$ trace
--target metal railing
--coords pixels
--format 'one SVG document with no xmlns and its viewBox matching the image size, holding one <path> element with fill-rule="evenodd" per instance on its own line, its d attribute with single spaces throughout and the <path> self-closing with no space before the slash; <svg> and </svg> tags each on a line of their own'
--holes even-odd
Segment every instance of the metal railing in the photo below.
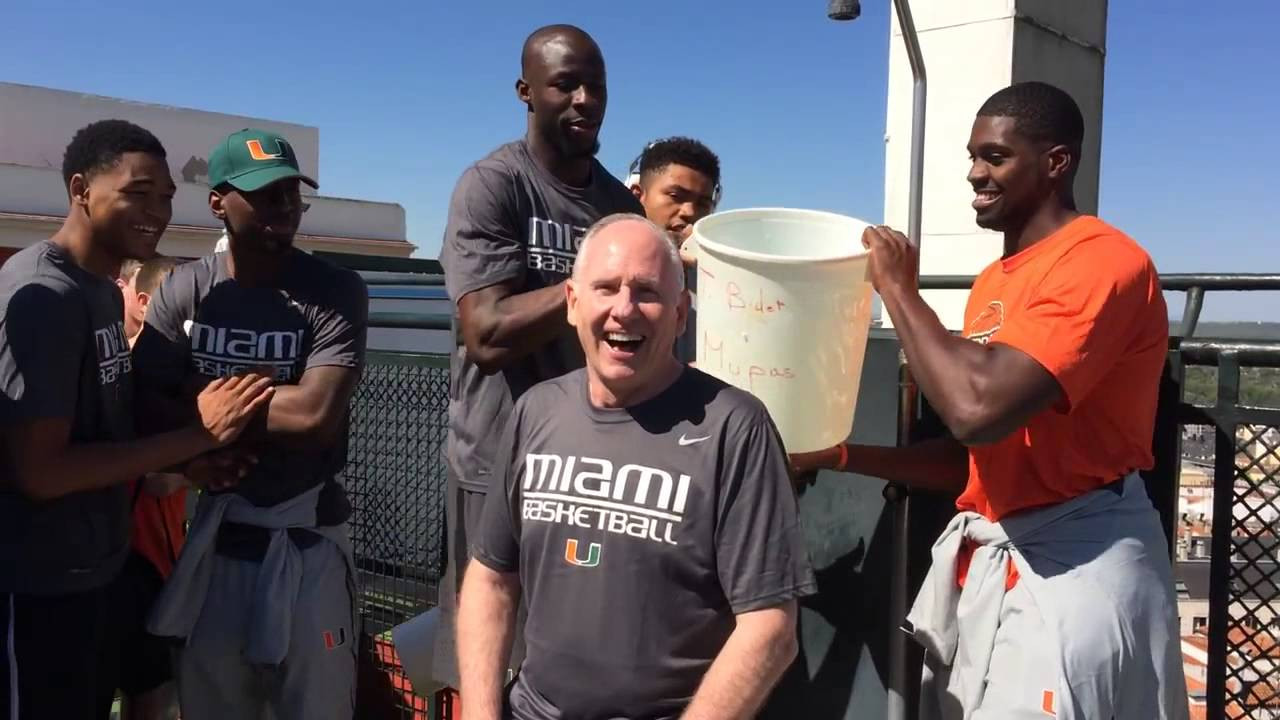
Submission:
<svg viewBox="0 0 1280 720">
<path fill-rule="evenodd" d="M 1270 674 L 1280 675 L 1280 656 L 1269 660 L 1261 646 L 1280 637 L 1264 620 L 1280 616 L 1279 578 L 1252 549 L 1275 553 L 1280 545 L 1254 520 L 1280 507 L 1280 480 L 1267 457 L 1279 459 L 1280 410 L 1242 406 L 1239 402 L 1240 367 L 1280 366 L 1280 343 L 1193 339 L 1206 291 L 1280 290 L 1280 275 L 1166 275 L 1161 278 L 1165 290 L 1187 293 L 1181 330 L 1172 343 L 1155 437 L 1157 465 L 1147 476 L 1149 490 L 1166 523 L 1171 543 L 1175 542 L 1181 434 L 1185 425 L 1210 424 L 1215 432 L 1214 517 L 1228 519 L 1214 525 L 1212 547 L 1213 592 L 1208 623 L 1208 717 L 1245 718 L 1257 702 L 1279 702 L 1254 677 L 1266 678 L 1266 662 L 1275 662 Z M 362 681 L 394 696 L 394 710 L 375 717 L 425 718 L 429 701 L 412 693 L 389 643 L 387 630 L 434 605 L 445 558 L 443 445 L 447 434 L 448 357 L 441 354 L 372 352 L 354 402 L 346 479 L 353 506 L 351 526 L 360 578 L 360 607 L 376 673 Z M 934 538 L 912 537 L 908 494 L 891 485 L 885 495 L 893 505 L 894 559 L 891 565 L 890 628 L 901 625 L 911 593 L 906 551 L 909 543 L 929 543 Z M 433 261 L 355 261 L 371 289 L 382 286 L 439 287 L 443 279 Z M 918 675 L 902 633 L 890 633 L 888 693 L 908 699 Z M 1219 396 L 1212 408 L 1184 403 L 1181 387 L 1186 367 L 1212 364 L 1218 368 Z M 370 314 L 370 327 L 453 332 L 454 319 L 447 315 L 375 312 Z M 925 409 L 908 372 L 901 373 L 897 437 L 901 444 L 917 438 L 912 421 Z M 968 289 L 973 278 L 945 276 L 921 278 L 922 289 Z M 1245 551 L 1237 548 L 1242 537 L 1253 543 Z M 1258 494 L 1277 490 L 1260 504 Z"/>
</svg>

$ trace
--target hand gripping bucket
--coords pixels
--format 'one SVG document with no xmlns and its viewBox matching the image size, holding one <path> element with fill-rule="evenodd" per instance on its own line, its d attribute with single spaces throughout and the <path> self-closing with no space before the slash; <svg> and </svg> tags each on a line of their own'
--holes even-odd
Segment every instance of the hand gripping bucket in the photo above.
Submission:
<svg viewBox="0 0 1280 720">
<path fill-rule="evenodd" d="M 871 318 L 871 287 L 867 270 L 868 257 L 859 240 L 868 223 L 839 214 L 797 209 L 763 208 L 727 211 L 709 215 L 696 223 L 692 234 L 697 246 L 697 368 L 756 395 L 766 406 L 779 430 L 788 452 L 811 452 L 843 442 L 851 430 Z"/>
</svg>

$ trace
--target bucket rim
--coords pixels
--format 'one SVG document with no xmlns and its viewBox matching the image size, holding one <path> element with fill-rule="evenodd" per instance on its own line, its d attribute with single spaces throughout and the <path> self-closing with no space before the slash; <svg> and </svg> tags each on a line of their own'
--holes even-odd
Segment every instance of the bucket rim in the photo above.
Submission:
<svg viewBox="0 0 1280 720">
<path fill-rule="evenodd" d="M 691 236 L 696 242 L 699 250 L 705 247 L 714 253 L 740 259 L 781 264 L 809 264 L 841 262 L 869 257 L 870 251 L 861 247 L 858 238 L 854 239 L 856 251 L 847 254 L 802 256 L 796 255 L 776 255 L 740 249 L 712 240 L 707 239 L 701 231 L 709 221 L 718 221 L 740 216 L 757 215 L 824 217 L 844 222 L 850 222 L 868 227 L 873 224 L 848 215 L 829 211 L 798 208 L 776 207 L 754 207 L 722 211 L 711 214 L 698 220 L 694 225 Z"/>
</svg>

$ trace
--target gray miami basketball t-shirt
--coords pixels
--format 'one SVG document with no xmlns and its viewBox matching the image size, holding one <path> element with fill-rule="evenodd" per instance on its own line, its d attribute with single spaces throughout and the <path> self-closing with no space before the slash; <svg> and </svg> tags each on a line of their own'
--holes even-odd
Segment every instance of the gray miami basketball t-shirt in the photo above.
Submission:
<svg viewBox="0 0 1280 720">
<path fill-rule="evenodd" d="M 689 367 L 669 389 L 645 403 L 622 410 L 601 410 L 588 403 L 583 369 L 538 385 L 518 400 L 500 443 L 503 449 L 473 555 L 498 572 L 518 572 L 528 613 L 525 630 L 526 658 L 508 699 L 515 717 L 521 720 L 571 718 L 673 718 L 679 715 L 735 626 L 734 614 L 769 607 L 815 592 L 815 583 L 799 527 L 797 501 L 789 480 L 782 442 L 763 405 L 753 396 Z"/>
<path fill-rule="evenodd" d="M 134 438 L 132 362 L 123 326 L 123 299 L 114 282 L 81 269 L 62 248 L 45 240 L 16 253 L 0 269 L 0 421 L 7 425 L 41 419 L 62 418 L 71 419 L 70 443 L 119 442 Z M 80 592 L 104 585 L 119 571 L 128 550 L 129 500 L 128 483 L 109 488 L 73 493 L 51 501 L 32 502 L 11 489 L 0 489 L 0 591 L 46 595 Z"/>
<path fill-rule="evenodd" d="M 317 366 L 362 367 L 365 355 L 368 309 L 367 288 L 358 274 L 294 248 L 275 288 L 245 286 L 228 275 L 225 252 L 177 266 L 156 292 L 148 307 L 144 329 L 133 348 L 139 385 L 176 397 L 189 374 L 215 378 L 260 366 L 271 367 L 276 385 L 296 385 L 306 370 Z M 334 477 L 346 463 L 346 424 L 332 445 L 305 452 L 267 446 L 259 451 L 257 463 L 233 490 L 260 507 L 275 505 L 325 482 L 318 513 L 325 525 L 345 521 L 350 509 Z"/>
<path fill-rule="evenodd" d="M 630 191 L 598 162 L 593 160 L 591 181 L 585 188 L 575 188 L 560 181 L 535 161 L 524 139 L 505 144 L 463 172 L 452 197 L 440 258 L 450 299 L 455 305 L 467 293 L 504 282 L 515 281 L 521 293 L 555 285 L 570 276 L 578 247 L 588 228 L 602 217 L 622 211 L 643 215 L 643 208 Z M 484 374 L 467 355 L 465 347 L 458 347 L 452 357 L 449 413 L 450 435 L 446 457 L 463 488 L 482 492 L 487 490 L 499 432 L 516 398 L 534 384 L 583 366 L 582 349 L 568 325 L 562 336 L 505 369 L 490 375 Z"/>
</svg>

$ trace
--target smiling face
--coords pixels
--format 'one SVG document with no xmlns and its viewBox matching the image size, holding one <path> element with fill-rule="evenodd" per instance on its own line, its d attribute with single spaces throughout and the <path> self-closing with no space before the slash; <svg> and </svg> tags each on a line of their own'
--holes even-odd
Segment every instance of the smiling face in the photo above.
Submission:
<svg viewBox="0 0 1280 720">
<path fill-rule="evenodd" d="M 663 391 L 683 370 L 673 351 L 675 339 L 685 330 L 689 303 L 688 293 L 682 287 L 682 268 L 669 242 L 648 223 L 638 219 L 619 220 L 601 227 L 588 240 L 578 258 L 574 276 L 567 284 L 568 317 L 583 347 L 593 402 L 606 407 L 623 407 L 641 402 Z"/>
<path fill-rule="evenodd" d="M 1074 158 L 1066 146 L 1033 141 L 1017 131 L 1017 119 L 1007 116 L 978 116 L 973 124 L 968 149 L 972 163 L 967 178 L 976 193 L 972 204 L 979 227 L 997 231 L 1008 231 L 1022 226 L 1047 202 L 1054 199 L 1057 187 L 1064 179 L 1068 181 Z"/>
<path fill-rule="evenodd" d="M 145 260 L 155 256 L 158 243 L 172 216 L 172 202 L 176 189 L 165 159 L 145 152 L 125 152 L 112 165 L 98 169 L 87 176 L 79 174 L 72 176 L 70 187 L 73 202 L 82 205 L 87 216 L 95 241 L 117 260 L 130 259 Z"/>
</svg>

